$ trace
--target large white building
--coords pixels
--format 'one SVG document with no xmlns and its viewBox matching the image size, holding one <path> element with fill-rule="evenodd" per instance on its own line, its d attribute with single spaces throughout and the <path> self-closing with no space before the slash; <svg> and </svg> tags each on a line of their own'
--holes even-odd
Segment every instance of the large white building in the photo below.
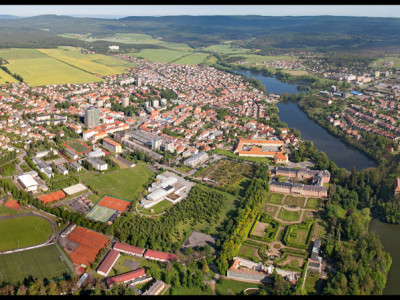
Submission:
<svg viewBox="0 0 400 300">
<path fill-rule="evenodd" d="M 39 184 L 36 181 L 32 176 L 28 174 L 24 174 L 17 177 L 18 182 L 20 183 L 24 190 L 28 191 L 36 191 L 38 187 Z"/>
</svg>

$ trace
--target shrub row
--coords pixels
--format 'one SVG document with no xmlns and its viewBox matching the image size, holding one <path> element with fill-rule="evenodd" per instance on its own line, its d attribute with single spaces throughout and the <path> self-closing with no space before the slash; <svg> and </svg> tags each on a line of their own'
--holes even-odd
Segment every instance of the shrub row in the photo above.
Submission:
<svg viewBox="0 0 400 300">
<path fill-rule="evenodd" d="M 312 236 L 312 232 L 314 227 L 315 221 L 314 219 L 303 224 L 297 224 L 289 226 L 288 227 L 285 234 L 284 239 L 285 246 L 286 245 L 290 247 L 303 249 L 307 250 Z M 291 242 L 290 241 L 290 236 L 292 231 L 297 228 L 304 229 L 308 229 L 308 236 L 306 241 L 305 244 L 299 244 Z"/>
</svg>

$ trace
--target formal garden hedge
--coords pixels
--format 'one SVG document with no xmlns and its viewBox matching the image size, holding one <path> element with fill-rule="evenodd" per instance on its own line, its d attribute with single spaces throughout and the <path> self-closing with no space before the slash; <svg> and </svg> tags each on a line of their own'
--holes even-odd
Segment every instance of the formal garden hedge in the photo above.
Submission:
<svg viewBox="0 0 400 300">
<path fill-rule="evenodd" d="M 303 249 L 307 250 L 309 244 L 311 240 L 312 234 L 314 228 L 315 220 L 311 220 L 304 223 L 298 224 L 289 225 L 286 230 L 286 232 L 283 240 L 286 246 L 296 248 Z M 292 239 L 296 233 L 294 231 L 297 229 L 308 230 L 308 235 L 305 243 L 303 244 L 295 243 L 291 241 L 291 237 Z"/>
<path fill-rule="evenodd" d="M 266 242 L 271 242 L 275 241 L 279 232 L 280 226 L 281 228 L 281 223 L 265 213 L 260 213 L 262 214 L 259 214 L 254 223 L 252 228 L 251 229 L 249 234 L 249 238 L 258 240 Z M 263 236 L 254 235 L 253 233 L 255 229 L 258 222 L 267 223 L 270 225 L 266 228 L 265 233 Z"/>
</svg>

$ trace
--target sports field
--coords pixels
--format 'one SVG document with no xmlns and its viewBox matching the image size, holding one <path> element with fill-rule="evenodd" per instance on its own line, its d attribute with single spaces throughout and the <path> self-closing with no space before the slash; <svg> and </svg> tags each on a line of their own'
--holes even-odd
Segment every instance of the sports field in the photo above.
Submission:
<svg viewBox="0 0 400 300">
<path fill-rule="evenodd" d="M 100 195 L 108 194 L 120 198 L 130 200 L 135 200 L 137 196 L 144 188 L 143 186 L 153 174 L 144 164 L 139 163 L 134 168 L 120 169 L 106 174 L 88 173 L 82 175 L 81 178 L 82 182 L 92 190 L 98 191 Z"/>
<path fill-rule="evenodd" d="M 8 219 L 0 220 L 0 251 L 4 251 L 9 250 L 37 245 L 44 242 L 51 236 L 52 232 L 52 225 L 46 220 L 42 218 L 35 216 L 21 216 Z"/>
<path fill-rule="evenodd" d="M 13 284 L 22 283 L 25 277 L 32 276 L 41 280 L 48 279 L 57 279 L 67 274 L 73 274 L 73 270 L 72 265 L 68 258 L 56 244 L 26 251 L 17 252 L 12 254 L 0 255 L 0 282 L 9 282 Z"/>
<path fill-rule="evenodd" d="M 91 149 L 88 145 L 83 142 L 79 141 L 69 141 L 62 144 L 66 147 L 69 148 L 73 151 L 78 154 L 81 154 L 86 152 L 91 151 Z"/>
<path fill-rule="evenodd" d="M 116 211 L 115 209 L 110 209 L 110 208 L 98 205 L 96 205 L 87 215 L 88 219 L 89 218 L 103 222 L 107 222 Z"/>
</svg>

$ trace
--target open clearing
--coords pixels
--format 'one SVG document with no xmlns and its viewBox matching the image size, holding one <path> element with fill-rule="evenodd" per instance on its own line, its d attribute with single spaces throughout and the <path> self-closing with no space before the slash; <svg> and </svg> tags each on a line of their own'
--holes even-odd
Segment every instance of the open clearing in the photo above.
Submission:
<svg viewBox="0 0 400 300">
<path fill-rule="evenodd" d="M 132 168 L 122 169 L 105 174 L 89 173 L 82 175 L 81 179 L 85 185 L 99 192 L 99 197 L 105 194 L 113 195 L 113 196 L 129 200 L 135 200 L 137 196 L 144 188 L 143 186 L 153 173 L 143 164 L 138 164 Z"/>
<path fill-rule="evenodd" d="M 282 200 L 284 196 L 283 194 L 278 194 L 272 193 L 268 201 L 268 203 L 280 205 L 282 204 Z"/>
<path fill-rule="evenodd" d="M 55 244 L 35 249 L 4 255 L 0 255 L 0 281 L 5 282 L 9 282 L 13 284 L 22 283 L 23 280 L 30 275 L 41 280 L 48 279 L 57 279 L 65 275 L 73 274 L 72 266 L 67 257 Z"/>
<path fill-rule="evenodd" d="M 267 223 L 257 222 L 257 223 L 253 232 L 253 235 L 262 236 L 266 235 L 265 234 L 265 232 L 266 228 L 270 225 Z"/>
<path fill-rule="evenodd" d="M 35 216 L 21 216 L 13 218 L 0 220 L 0 251 L 3 251 L 27 247 L 39 244 L 44 242 L 51 236 L 52 232 L 52 225 L 46 220 L 42 218 Z"/>
<path fill-rule="evenodd" d="M 278 218 L 284 221 L 290 222 L 295 221 L 299 221 L 300 215 L 300 211 L 289 211 L 282 208 L 281 209 L 278 215 Z"/>
</svg>

